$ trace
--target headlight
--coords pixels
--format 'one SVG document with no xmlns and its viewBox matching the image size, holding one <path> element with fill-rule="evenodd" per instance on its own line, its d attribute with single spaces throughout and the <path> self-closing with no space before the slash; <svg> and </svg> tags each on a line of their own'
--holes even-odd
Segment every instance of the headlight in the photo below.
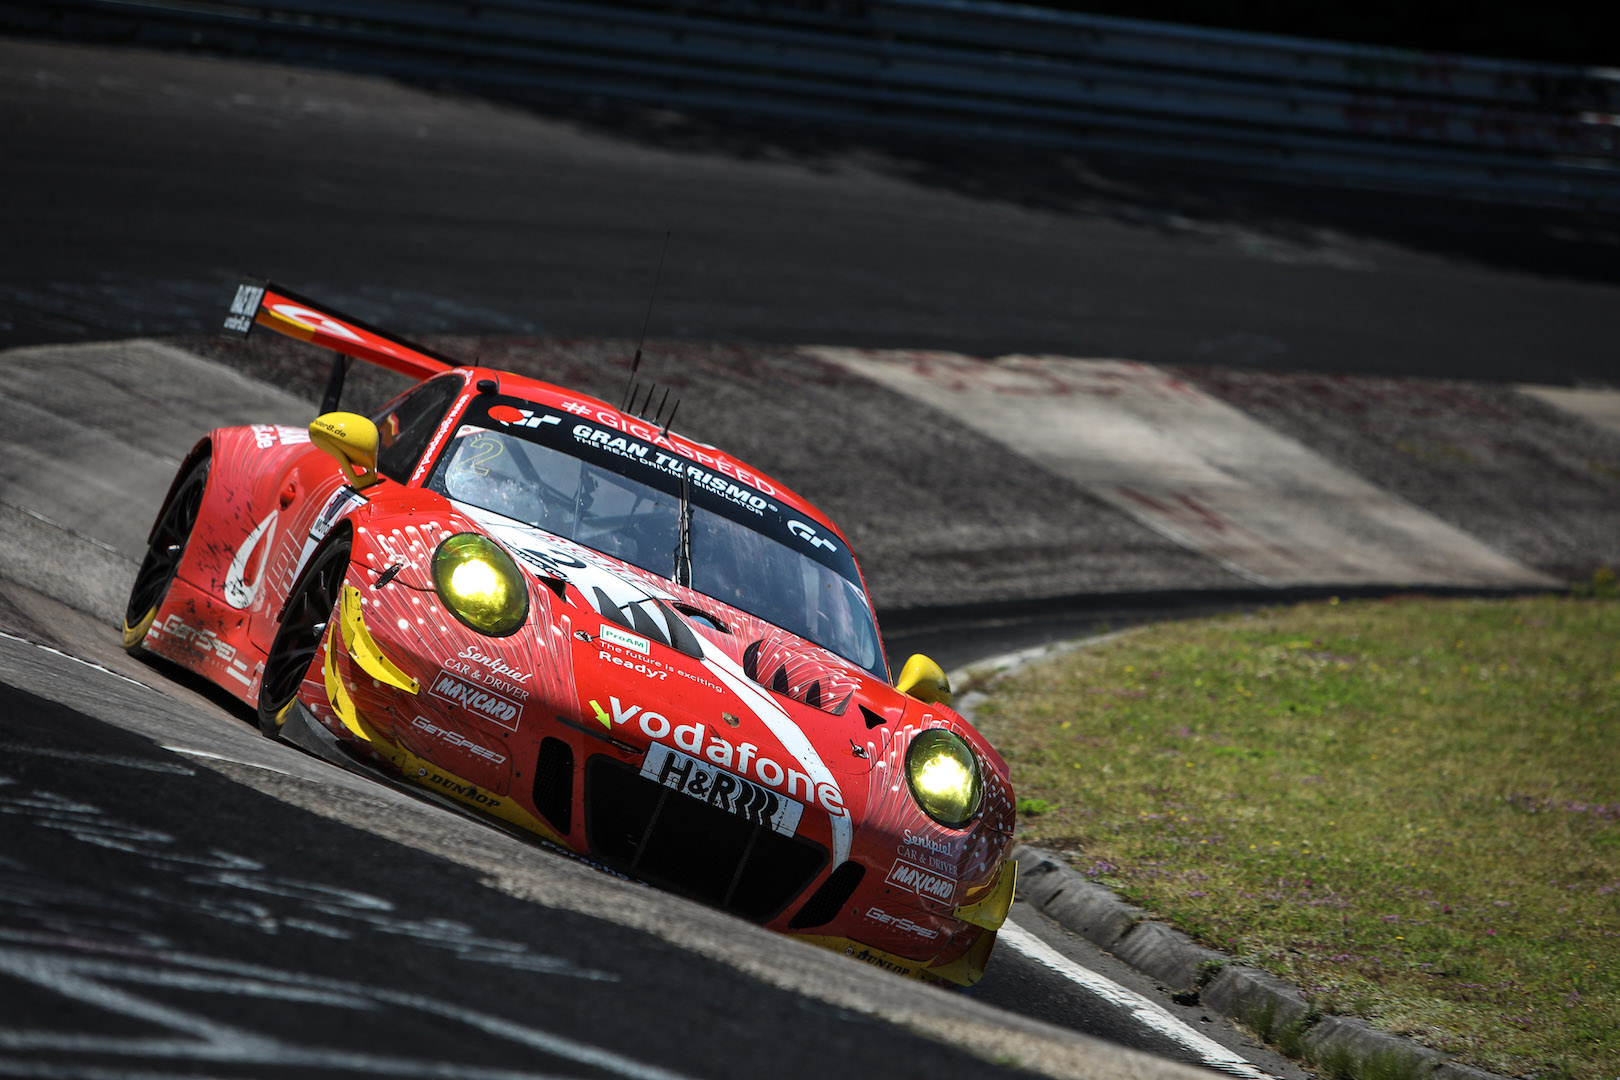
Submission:
<svg viewBox="0 0 1620 1080">
<path fill-rule="evenodd" d="M 435 588 L 441 601 L 461 623 L 478 632 L 490 636 L 505 636 L 517 630 L 526 619 L 528 611 L 527 588 L 521 573 L 510 557 L 488 538 L 474 533 L 457 533 L 443 541 L 434 553 L 432 571 Z"/>
<path fill-rule="evenodd" d="M 966 743 L 948 730 L 936 728 L 922 732 L 912 740 L 906 754 L 906 774 L 911 793 L 922 810 L 935 821 L 950 828 L 962 828 L 974 817 L 980 805 L 982 789 L 976 758 Z"/>
</svg>

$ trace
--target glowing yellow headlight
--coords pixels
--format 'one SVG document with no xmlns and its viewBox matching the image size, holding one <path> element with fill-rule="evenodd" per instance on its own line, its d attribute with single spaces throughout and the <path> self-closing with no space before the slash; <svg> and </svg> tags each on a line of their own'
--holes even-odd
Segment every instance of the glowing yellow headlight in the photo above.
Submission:
<svg viewBox="0 0 1620 1080">
<path fill-rule="evenodd" d="M 433 557 L 433 579 L 438 596 L 455 617 L 470 628 L 488 636 L 504 636 L 517 630 L 526 619 L 528 610 L 527 588 L 521 572 L 506 553 L 486 537 L 471 533 L 459 533 L 448 538 L 440 544 Z"/>
<path fill-rule="evenodd" d="M 966 825 L 978 811 L 982 795 L 982 787 L 976 758 L 963 740 L 947 730 L 938 728 L 925 731 L 912 740 L 906 754 L 906 768 L 908 785 L 920 808 L 934 820 L 950 828 L 960 828 Z"/>
</svg>

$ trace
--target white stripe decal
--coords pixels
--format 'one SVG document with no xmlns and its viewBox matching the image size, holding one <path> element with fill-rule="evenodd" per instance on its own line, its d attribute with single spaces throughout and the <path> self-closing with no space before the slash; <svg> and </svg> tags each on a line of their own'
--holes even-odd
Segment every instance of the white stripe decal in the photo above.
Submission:
<svg viewBox="0 0 1620 1080">
<path fill-rule="evenodd" d="M 842 802 L 842 792 L 826 765 L 803 732 L 770 696 L 753 682 L 733 660 L 716 650 L 705 650 L 711 654 L 703 659 L 702 664 L 725 683 L 766 725 L 780 744 L 799 762 L 817 789 L 825 783 L 838 792 Z M 830 815 L 833 838 L 833 867 L 840 865 L 848 858 L 852 841 L 852 825 L 847 809 L 843 814 Z"/>
<path fill-rule="evenodd" d="M 274 537 L 279 510 L 273 510 L 252 530 L 237 550 L 228 568 L 223 589 L 223 597 L 231 607 L 240 610 L 245 609 L 254 601 L 265 575 L 264 571 Z M 253 582 L 250 586 L 245 581 L 247 566 L 256 549 L 259 555 Z"/>
<path fill-rule="evenodd" d="M 1077 984 L 1090 993 L 1130 1013 L 1138 1023 L 1176 1042 L 1199 1056 L 1203 1064 L 1246 1080 L 1275 1080 L 1271 1076 L 1222 1045 L 1194 1030 L 1156 1003 L 1072 961 L 1042 940 L 1009 919 L 998 933 L 997 942 L 1012 948 L 1032 961 Z"/>
</svg>

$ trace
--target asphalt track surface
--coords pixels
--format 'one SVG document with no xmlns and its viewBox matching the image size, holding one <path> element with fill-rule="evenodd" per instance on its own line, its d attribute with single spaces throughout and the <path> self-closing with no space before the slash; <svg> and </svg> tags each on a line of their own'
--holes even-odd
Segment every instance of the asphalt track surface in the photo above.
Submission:
<svg viewBox="0 0 1620 1080">
<path fill-rule="evenodd" d="M 258 272 L 398 331 L 633 336 L 640 330 L 664 232 L 674 231 L 651 326 L 654 337 L 1123 357 L 1150 362 L 1565 382 L 1615 380 L 1613 337 L 1620 324 L 1620 225 L 1614 217 L 1253 182 L 977 145 L 912 144 L 779 126 L 736 128 L 658 112 L 543 114 L 366 79 L 245 62 L 0 40 L 0 234 L 0 345 L 207 332 L 240 272 Z"/>
<path fill-rule="evenodd" d="M 1197 1059 L 1185 1046 L 1135 1025 L 1129 1010 L 1099 999 L 1007 948 L 971 995 L 914 985 L 536 848 L 443 806 L 341 770 L 260 735 L 197 682 L 174 669 L 133 669 L 141 682 L 8 635 L 1 636 L 0 812 L 8 822 L 0 903 L 1 1076 L 257 1076 L 674 1077 L 1014 1075 L 1192 1077 L 1170 1061 Z M 1284 1077 L 1301 1074 L 1234 1034 L 1220 1018 L 1193 1007 L 1181 1019 Z M 1066 954 L 1078 951 L 1066 935 L 1020 906 L 1012 918 Z M 1079 959 L 1157 998 L 1146 981 L 1100 953 Z M 1161 1061 L 1130 1056 L 1110 1042 L 1146 1049 Z"/>
</svg>

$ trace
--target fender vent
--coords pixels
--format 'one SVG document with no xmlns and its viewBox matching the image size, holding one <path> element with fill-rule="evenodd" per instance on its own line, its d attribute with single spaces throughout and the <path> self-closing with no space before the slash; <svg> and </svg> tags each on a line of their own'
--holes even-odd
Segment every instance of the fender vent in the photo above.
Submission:
<svg viewBox="0 0 1620 1080">
<path fill-rule="evenodd" d="M 792 642 L 778 634 L 752 642 L 743 651 L 740 663 L 747 678 L 777 693 L 832 715 L 843 715 L 859 685 L 858 679 L 849 672 L 847 663 L 814 645 Z"/>
<path fill-rule="evenodd" d="M 563 835 L 571 830 L 572 786 L 574 769 L 573 754 L 567 743 L 555 737 L 547 737 L 542 741 L 536 765 L 533 792 L 534 803 L 538 812 Z"/>
<path fill-rule="evenodd" d="M 865 865 L 852 861 L 846 861 L 834 870 L 827 880 L 799 910 L 789 922 L 789 929 L 801 929 L 821 926 L 837 917 L 864 877 Z"/>
</svg>

